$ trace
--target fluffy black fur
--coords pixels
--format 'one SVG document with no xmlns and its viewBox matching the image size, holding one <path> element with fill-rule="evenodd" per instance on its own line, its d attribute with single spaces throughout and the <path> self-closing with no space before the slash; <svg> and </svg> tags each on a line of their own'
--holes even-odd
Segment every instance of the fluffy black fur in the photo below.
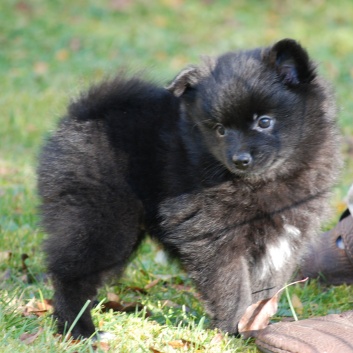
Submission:
<svg viewBox="0 0 353 353">
<path fill-rule="evenodd" d="M 94 87 L 70 105 L 67 116 L 62 119 L 57 130 L 45 145 L 40 158 L 38 178 L 43 227 L 49 235 L 45 245 L 48 268 L 52 275 L 55 291 L 55 313 L 60 331 L 71 324 L 87 299 L 93 298 L 105 275 L 111 272 L 120 273 L 146 232 L 156 238 L 179 257 L 201 293 L 207 310 L 215 326 L 231 333 L 236 333 L 239 319 L 250 304 L 271 295 L 289 279 L 327 211 L 327 198 L 340 164 L 334 102 L 326 83 L 319 77 L 305 50 L 293 40 L 283 40 L 271 47 L 225 54 L 217 58 L 205 58 L 201 65 L 184 69 L 166 89 L 136 78 L 127 78 L 123 75 Z M 90 336 L 95 330 L 88 308 L 72 332 L 76 336 Z"/>
</svg>

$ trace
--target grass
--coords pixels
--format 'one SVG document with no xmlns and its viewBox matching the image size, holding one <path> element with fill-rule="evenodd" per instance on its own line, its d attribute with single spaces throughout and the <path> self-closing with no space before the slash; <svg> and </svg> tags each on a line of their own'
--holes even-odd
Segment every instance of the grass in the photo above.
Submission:
<svg viewBox="0 0 353 353">
<path fill-rule="evenodd" d="M 135 313 L 92 311 L 97 327 L 116 333 L 116 338 L 109 345 L 92 347 L 91 342 L 64 342 L 53 334 L 53 324 L 49 316 L 22 315 L 31 299 L 52 298 L 50 282 L 44 280 L 43 256 L 40 245 L 44 235 L 37 226 L 37 203 L 35 173 L 37 154 L 44 138 L 54 127 L 57 120 L 64 112 L 68 100 L 89 84 L 113 74 L 123 66 L 134 72 L 145 67 L 150 75 L 165 83 L 188 63 L 197 63 L 200 54 L 215 55 L 229 50 L 266 45 L 284 37 L 292 37 L 300 41 L 320 64 L 319 70 L 336 88 L 339 111 L 339 122 L 344 138 L 342 146 L 346 164 L 332 200 L 335 213 L 326 226 L 333 225 L 344 206 L 343 199 L 352 180 L 353 170 L 353 125 L 350 120 L 353 107 L 353 44 L 351 37 L 353 30 L 353 5 L 350 0 L 327 2 L 322 0 L 276 1 L 185 1 L 181 0 L 137 1 L 121 0 L 83 1 L 5 0 L 0 13 L 0 62 L 1 88 L 0 101 L 2 121 L 0 130 L 0 352 L 90 352 L 95 351 L 130 352 L 175 352 L 184 350 L 177 342 L 190 352 L 256 352 L 255 343 L 222 335 L 208 328 L 208 321 L 190 281 L 177 263 L 155 262 L 158 247 L 147 239 L 121 280 L 109 283 L 100 291 L 99 300 L 103 300 L 109 293 L 116 293 L 124 303 L 140 302 L 149 310 Z M 296 294 L 303 306 L 297 313 L 300 318 L 353 309 L 353 290 L 351 286 L 325 287 L 312 280 L 309 284 L 292 286 L 289 290 L 291 298 Z M 276 321 L 291 315 L 286 297 L 282 296 Z M 40 333 L 31 343 L 20 341 L 24 333 L 36 333 L 40 328 Z M 155 286 L 140 292 L 135 288 L 143 288 L 156 279 L 161 279 Z M 22 253 L 29 256 L 24 267 L 21 258 Z M 12 251 L 11 257 L 4 251 Z"/>
</svg>

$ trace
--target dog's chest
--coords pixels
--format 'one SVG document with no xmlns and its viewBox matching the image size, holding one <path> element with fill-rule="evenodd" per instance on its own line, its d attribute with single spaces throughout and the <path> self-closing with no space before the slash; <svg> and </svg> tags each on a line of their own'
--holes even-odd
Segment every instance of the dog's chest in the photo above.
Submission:
<svg viewBox="0 0 353 353">
<path fill-rule="evenodd" d="M 295 226 L 288 224 L 284 224 L 283 231 L 278 234 L 276 238 L 274 238 L 265 246 L 263 254 L 256 260 L 256 271 L 259 278 L 263 279 L 272 274 L 273 275 L 285 267 L 291 266 L 294 258 L 296 262 L 298 258 L 297 254 L 301 236 L 301 231 Z"/>
<path fill-rule="evenodd" d="M 252 190 L 244 188 L 236 188 L 229 183 L 198 192 L 185 194 L 164 200 L 160 205 L 159 214 L 165 240 L 172 243 L 187 242 L 197 242 L 201 245 L 212 242 L 216 248 L 216 243 L 234 242 L 237 248 L 249 251 L 255 249 L 255 255 L 260 253 L 264 256 L 268 255 L 278 259 L 273 263 L 276 268 L 283 260 L 280 255 L 284 258 L 290 255 L 290 243 L 295 234 L 300 235 L 300 231 L 296 226 L 286 219 L 285 212 L 280 212 L 283 207 L 281 198 L 272 193 L 262 194 L 252 192 Z M 288 241 L 277 239 L 288 238 Z"/>
</svg>

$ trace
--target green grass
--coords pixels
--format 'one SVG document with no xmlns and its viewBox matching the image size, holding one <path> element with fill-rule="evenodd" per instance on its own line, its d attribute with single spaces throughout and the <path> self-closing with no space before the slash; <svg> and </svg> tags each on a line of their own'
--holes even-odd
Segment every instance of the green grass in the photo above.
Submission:
<svg viewBox="0 0 353 353">
<path fill-rule="evenodd" d="M 12 251 L 11 259 L 0 258 L 0 352 L 94 352 L 90 342 L 63 342 L 55 335 L 50 317 L 23 316 L 24 306 L 33 298 L 52 298 L 50 282 L 43 281 L 43 256 L 40 245 L 44 235 L 37 227 L 37 203 L 35 173 L 38 152 L 44 138 L 52 130 L 70 98 L 91 83 L 113 74 L 124 66 L 132 72 L 146 68 L 150 75 L 164 84 L 188 63 L 197 63 L 201 54 L 215 55 L 230 50 L 266 45 L 285 37 L 291 37 L 300 41 L 320 65 L 319 70 L 335 86 L 339 108 L 339 122 L 344 138 L 342 146 L 346 164 L 332 200 L 335 213 L 326 226 L 333 225 L 344 205 L 342 200 L 352 180 L 353 170 L 353 127 L 351 115 L 353 108 L 353 40 L 353 3 L 349 0 L 340 0 L 333 2 L 300 0 L 296 1 L 185 1 L 181 0 L 137 1 L 120 0 L 84 1 L 4 0 L 1 5 L 0 18 L 0 69 L 1 83 L 0 104 L 1 110 L 0 141 L 0 252 Z M 97 351 L 126 352 L 151 352 L 151 348 L 161 352 L 176 352 L 184 349 L 171 347 L 170 342 L 182 339 L 192 342 L 186 349 L 190 352 L 256 352 L 254 343 L 226 336 L 217 342 L 217 332 L 207 328 L 208 321 L 190 281 L 177 263 L 163 264 L 154 261 L 158 248 L 148 239 L 122 279 L 107 284 L 100 292 L 100 300 L 113 291 L 125 302 L 139 302 L 147 307 L 152 316 L 146 317 L 144 312 L 128 313 L 101 313 L 98 309 L 93 312 L 95 322 L 100 329 L 109 330 L 117 335 L 109 347 L 99 346 Z M 289 289 L 291 296 L 295 293 L 303 304 L 299 318 L 353 309 L 353 290 L 350 286 L 324 287 L 314 281 L 309 284 L 295 286 Z M 277 320 L 291 314 L 285 296 L 282 296 Z M 31 345 L 20 341 L 22 333 L 34 333 L 43 329 Z M 27 282 L 28 274 L 23 274 L 21 256 L 25 252 L 29 257 L 26 261 L 33 281 Z M 133 287 L 142 288 L 159 277 L 166 278 L 145 292 L 136 292 Z"/>
</svg>

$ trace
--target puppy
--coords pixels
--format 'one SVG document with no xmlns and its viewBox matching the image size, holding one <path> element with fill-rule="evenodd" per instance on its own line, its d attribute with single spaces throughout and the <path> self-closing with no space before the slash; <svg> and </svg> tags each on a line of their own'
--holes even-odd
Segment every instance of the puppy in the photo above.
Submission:
<svg viewBox="0 0 353 353">
<path fill-rule="evenodd" d="M 306 51 L 294 40 L 284 39 L 270 47 L 228 53 L 216 58 L 206 58 L 202 64 L 185 68 L 166 89 L 156 84 L 120 74 L 114 79 L 92 87 L 69 106 L 67 114 L 42 149 L 38 171 L 38 185 L 41 202 L 42 225 L 49 236 L 45 243 L 48 269 L 52 276 L 54 287 L 55 314 L 60 332 L 71 325 L 88 298 L 92 299 L 107 274 L 114 273 L 119 275 L 147 232 L 177 256 L 197 286 L 214 326 L 230 333 L 237 333 L 237 325 L 246 308 L 252 303 L 272 295 L 288 280 L 327 214 L 327 199 L 340 165 L 334 101 L 326 83 L 319 76 Z M 95 330 L 88 307 L 72 331 L 74 337 L 89 337 Z"/>
</svg>

